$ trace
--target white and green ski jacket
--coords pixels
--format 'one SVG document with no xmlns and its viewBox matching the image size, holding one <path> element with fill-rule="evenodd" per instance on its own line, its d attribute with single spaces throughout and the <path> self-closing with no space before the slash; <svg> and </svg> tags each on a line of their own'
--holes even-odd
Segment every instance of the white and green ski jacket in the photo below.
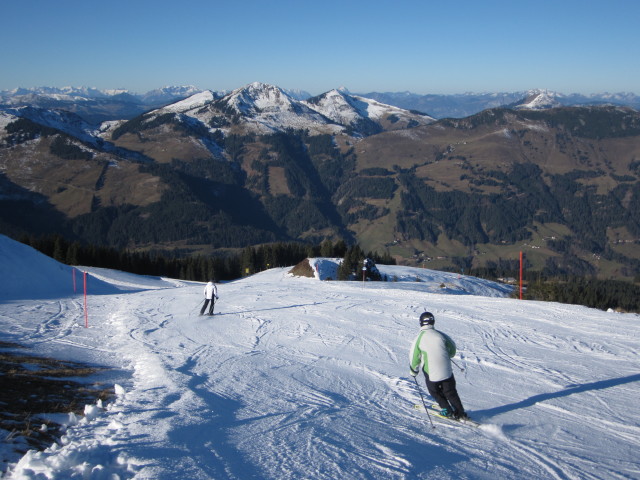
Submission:
<svg viewBox="0 0 640 480">
<path fill-rule="evenodd" d="M 413 372 L 417 372 L 421 363 L 424 372 L 428 375 L 430 380 L 435 382 L 444 380 L 452 376 L 453 372 L 450 358 L 454 356 L 456 352 L 456 346 L 453 340 L 445 334 L 436 330 L 433 325 L 426 325 L 421 328 L 419 333 L 412 345 L 409 356 L 410 360 L 410 367 Z"/>
</svg>

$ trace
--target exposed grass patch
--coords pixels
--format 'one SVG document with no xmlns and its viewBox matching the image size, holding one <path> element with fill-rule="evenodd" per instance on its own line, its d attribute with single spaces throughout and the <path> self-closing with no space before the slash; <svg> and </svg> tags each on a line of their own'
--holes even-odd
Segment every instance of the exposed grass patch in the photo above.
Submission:
<svg viewBox="0 0 640 480">
<path fill-rule="evenodd" d="M 309 259 L 305 259 L 300 262 L 288 272 L 297 276 L 301 276 L 305 277 L 314 278 L 314 273 L 312 268 L 309 263 Z"/>
<path fill-rule="evenodd" d="M 113 387 L 94 383 L 77 381 L 78 377 L 89 377 L 106 369 L 105 368 L 26 354 L 22 346 L 13 343 L 0 341 L 0 433 L 3 441 L 10 443 L 16 453 L 23 454 L 30 449 L 42 450 L 56 441 L 64 433 L 61 425 L 46 418 L 48 414 L 72 413 L 83 415 L 85 405 L 96 403 L 99 399 L 105 401 L 114 395 Z M 2 471 L 6 470 L 6 465 L 2 465 Z"/>
</svg>

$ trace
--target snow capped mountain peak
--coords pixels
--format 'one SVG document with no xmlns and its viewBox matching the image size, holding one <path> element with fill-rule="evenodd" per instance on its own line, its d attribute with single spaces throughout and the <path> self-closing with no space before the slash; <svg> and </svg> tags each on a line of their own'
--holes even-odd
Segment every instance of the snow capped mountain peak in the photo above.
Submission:
<svg viewBox="0 0 640 480">
<path fill-rule="evenodd" d="M 335 134 L 344 132 L 354 135 L 370 135 L 388 129 L 399 129 L 433 122 L 432 118 L 368 99 L 349 95 L 342 90 L 335 89 L 306 101 L 301 101 L 294 98 L 280 87 L 260 82 L 253 82 L 222 96 L 209 90 L 199 92 L 187 98 L 165 106 L 151 112 L 150 116 L 172 113 L 183 114 L 200 122 L 207 128 L 227 130 L 239 127 L 261 134 L 290 129 L 298 130 L 305 129 L 315 134 L 322 133 Z"/>
<path fill-rule="evenodd" d="M 517 109 L 527 109 L 538 110 L 554 108 L 562 106 L 560 99 L 563 95 L 547 90 L 529 90 L 525 98 L 514 107 Z"/>
<path fill-rule="evenodd" d="M 254 82 L 231 92 L 227 97 L 227 103 L 235 108 L 239 113 L 246 114 L 256 113 L 260 111 L 293 110 L 293 106 L 296 101 L 281 89 L 279 87 L 258 82 Z"/>
<path fill-rule="evenodd" d="M 201 92 L 203 90 L 191 85 L 185 86 L 167 86 L 150 91 L 141 96 L 142 100 L 148 103 L 158 103 L 174 101 L 175 99 L 186 98 Z"/>
<path fill-rule="evenodd" d="M 346 124 L 350 124 L 357 120 L 368 116 L 366 109 L 366 103 L 358 105 L 355 98 L 338 89 L 334 89 L 320 95 L 312 98 L 305 102 L 308 106 L 329 118 L 337 123 Z"/>
<path fill-rule="evenodd" d="M 102 90 L 92 87 L 81 86 L 81 87 L 65 86 L 60 88 L 54 87 L 45 87 L 23 88 L 16 89 L 16 95 L 23 95 L 30 94 L 39 96 L 56 98 L 62 96 L 87 98 L 91 99 L 96 98 L 100 98 L 114 94 L 118 94 L 124 92 L 129 93 L 125 90 Z"/>
<path fill-rule="evenodd" d="M 235 90 L 216 101 L 214 106 L 220 114 L 232 115 L 235 122 L 258 133 L 268 133 L 290 128 L 297 129 L 308 129 L 313 132 L 332 133 L 337 133 L 343 130 L 343 126 L 335 125 L 328 119 L 312 109 L 304 102 L 296 100 L 279 87 L 259 82 L 255 82 Z"/>
<path fill-rule="evenodd" d="M 102 92 L 109 96 L 114 96 L 126 94 L 131 94 L 130 90 L 124 89 L 107 89 Z"/>
<path fill-rule="evenodd" d="M 192 95 L 201 92 L 202 90 L 192 85 L 185 85 L 183 86 L 165 86 L 158 89 L 152 91 L 147 93 L 156 92 L 161 92 L 165 94 L 180 95 Z"/>
<path fill-rule="evenodd" d="M 387 121 L 399 127 L 404 128 L 409 125 L 413 126 L 430 123 L 434 121 L 431 117 L 414 114 L 404 109 L 381 103 L 371 99 L 359 96 L 350 95 L 342 89 L 335 89 L 310 99 L 305 104 L 337 123 L 350 126 L 356 129 L 364 129 L 368 134 L 383 130 L 380 122 Z"/>
<path fill-rule="evenodd" d="M 107 94 L 95 88 L 81 87 L 70 87 L 50 87 L 18 88 L 11 90 L 0 92 L 0 97 L 3 102 L 14 105 L 26 105 L 32 103 L 36 103 L 39 101 L 68 101 L 66 102 L 93 100 L 91 99 L 105 98 Z"/>
<path fill-rule="evenodd" d="M 71 86 L 59 87 L 47 87 L 19 88 L 0 92 L 0 97 L 3 101 L 14 105 L 27 104 L 36 100 L 43 101 L 49 100 L 56 101 L 70 101 L 105 100 L 111 98 L 128 96 L 133 101 L 141 101 L 148 104 L 159 104 L 165 102 L 170 102 L 180 98 L 185 98 L 203 91 L 195 86 L 167 86 L 150 91 L 140 96 L 124 88 L 108 89 L 99 89 L 92 87 L 75 87 Z"/>
</svg>

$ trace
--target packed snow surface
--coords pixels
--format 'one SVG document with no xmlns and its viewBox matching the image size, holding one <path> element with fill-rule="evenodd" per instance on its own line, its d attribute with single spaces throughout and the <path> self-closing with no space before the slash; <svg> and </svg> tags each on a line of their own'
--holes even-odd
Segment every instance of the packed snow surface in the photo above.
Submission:
<svg viewBox="0 0 640 480">
<path fill-rule="evenodd" d="M 443 280 L 440 272 L 399 267 L 379 267 L 395 281 L 373 283 L 326 281 L 289 275 L 289 268 L 273 269 L 233 282 L 219 285 L 215 317 L 198 316 L 204 285 L 79 266 L 89 273 L 88 328 L 84 326 L 83 297 L 72 290 L 70 269 L 0 236 L 0 327 L 5 341 L 21 343 L 37 353 L 113 367 L 104 377 L 114 383 L 116 395 L 110 403 L 85 406 L 85 417 L 69 416 L 65 435 L 47 450 L 14 458 L 5 478 L 20 479 L 487 479 L 585 479 L 640 478 L 640 357 L 640 318 L 633 314 L 609 313 L 583 307 L 509 299 L 496 293 L 496 285 L 454 275 Z M 435 313 L 436 327 L 450 335 L 458 345 L 455 372 L 459 392 L 470 416 L 484 424 L 479 428 L 442 423 L 416 407 L 426 393 L 423 377 L 417 386 L 408 374 L 408 350 L 418 330 L 418 317 L 425 309 Z M 331 260 L 311 259 L 317 273 L 331 268 Z M 8 283 L 17 281 L 26 291 L 19 295 Z M 4 440 L 1 452 L 10 457 L 10 445 Z M 101 294 L 90 293 L 94 284 Z"/>
</svg>

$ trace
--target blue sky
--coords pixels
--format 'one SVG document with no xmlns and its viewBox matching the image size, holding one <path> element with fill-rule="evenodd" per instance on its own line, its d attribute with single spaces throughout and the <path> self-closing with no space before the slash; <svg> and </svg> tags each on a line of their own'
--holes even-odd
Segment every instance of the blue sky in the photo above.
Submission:
<svg viewBox="0 0 640 480">
<path fill-rule="evenodd" d="M 318 94 L 343 85 L 353 92 L 409 91 L 420 94 L 507 91 L 545 88 L 564 93 L 640 92 L 640 0 L 471 0 L 394 0 L 321 0 L 181 1 L 115 0 L 99 2 L 91 0 L 2 0 L 0 38 L 0 90 L 39 86 L 87 86 L 101 88 L 124 88 L 140 93 L 167 85 L 194 85 L 202 89 L 229 90 L 257 81 Z"/>
</svg>

